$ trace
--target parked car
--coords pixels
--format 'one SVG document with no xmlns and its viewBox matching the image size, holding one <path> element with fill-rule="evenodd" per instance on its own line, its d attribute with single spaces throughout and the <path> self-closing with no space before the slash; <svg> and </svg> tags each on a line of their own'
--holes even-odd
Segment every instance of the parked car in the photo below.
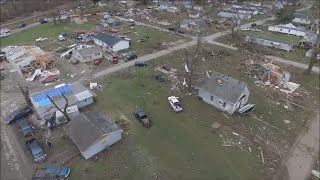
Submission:
<svg viewBox="0 0 320 180">
<path fill-rule="evenodd" d="M 35 162 L 41 162 L 45 160 L 46 159 L 46 155 L 43 149 L 35 138 L 33 138 L 27 141 L 26 142 L 27 147 L 28 149 L 31 153 Z"/>
<path fill-rule="evenodd" d="M 124 57 L 124 60 L 127 62 L 133 60 L 137 58 L 137 55 L 133 53 L 130 53 Z"/>
<path fill-rule="evenodd" d="M 176 31 L 176 28 L 172 27 L 169 27 L 168 30 L 171 31 Z"/>
<path fill-rule="evenodd" d="M 5 118 L 4 121 L 6 124 L 10 124 L 15 122 L 15 121 L 28 116 L 29 114 L 33 113 L 33 111 L 30 106 L 24 105 L 26 106 L 23 106 L 14 111 Z"/>
<path fill-rule="evenodd" d="M 21 119 L 17 121 L 18 126 L 20 130 L 23 134 L 25 137 L 30 136 L 32 136 L 33 131 L 33 127 L 24 119 Z"/>
<path fill-rule="evenodd" d="M 135 23 L 133 22 L 129 22 L 129 26 L 135 26 Z"/>
<path fill-rule="evenodd" d="M 164 76 L 159 74 L 155 74 L 154 76 L 153 74 L 153 78 L 158 81 L 161 82 L 162 82 L 166 79 L 165 78 Z"/>
<path fill-rule="evenodd" d="M 135 63 L 135 67 L 144 67 L 148 65 L 144 62 L 142 61 L 136 61 Z"/>
<path fill-rule="evenodd" d="M 39 19 L 39 22 L 42 24 L 48 23 L 48 19 Z"/>
<path fill-rule="evenodd" d="M 134 113 L 134 117 L 135 116 L 138 121 L 139 119 L 139 121 L 143 126 L 148 128 L 151 127 L 151 123 L 150 119 L 149 119 L 144 111 L 140 110 L 136 110 Z"/>
<path fill-rule="evenodd" d="M 35 172 L 33 174 L 32 180 L 38 180 L 48 178 L 54 178 L 63 179 L 68 177 L 71 171 L 69 167 L 65 166 L 59 166 L 49 165 L 44 168 L 36 168 Z"/>
<path fill-rule="evenodd" d="M 167 71 L 170 71 L 171 69 L 170 65 L 168 64 L 165 64 L 161 65 L 161 68 Z"/>
<path fill-rule="evenodd" d="M 177 32 L 181 34 L 185 34 L 186 30 L 181 29 L 180 28 Z"/>
<path fill-rule="evenodd" d="M 26 27 L 27 24 L 26 23 L 22 23 L 18 25 L 17 28 L 21 28 Z"/>
<path fill-rule="evenodd" d="M 180 112 L 182 111 L 182 107 L 181 102 L 179 98 L 180 97 L 171 96 L 169 97 L 168 98 L 169 104 L 170 104 L 174 111 L 175 112 Z"/>
</svg>

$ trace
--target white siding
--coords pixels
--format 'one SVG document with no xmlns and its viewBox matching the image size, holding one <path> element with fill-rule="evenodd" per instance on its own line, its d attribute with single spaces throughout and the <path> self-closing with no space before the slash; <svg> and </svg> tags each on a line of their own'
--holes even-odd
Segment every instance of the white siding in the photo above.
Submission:
<svg viewBox="0 0 320 180">
<path fill-rule="evenodd" d="M 298 36 L 303 37 L 306 35 L 306 32 L 302 30 L 296 29 L 291 29 L 283 27 L 273 26 L 269 26 L 268 29 L 269 31 L 283 33 L 285 34 Z"/>
<path fill-rule="evenodd" d="M 81 101 L 76 102 L 76 106 L 77 105 L 79 109 L 91 104 L 94 102 L 93 99 L 93 97 L 89 97 L 89 98 L 81 100 Z"/>
<path fill-rule="evenodd" d="M 122 50 L 130 48 L 129 47 L 129 41 L 121 40 L 123 41 L 120 41 L 112 47 L 112 50 L 116 52 Z"/>
<path fill-rule="evenodd" d="M 88 159 L 100 152 L 106 148 L 110 146 L 115 143 L 121 139 L 122 130 L 119 131 L 111 133 L 100 139 L 100 140 L 93 144 L 85 150 L 80 153 L 86 158 L 84 159 Z"/>
</svg>

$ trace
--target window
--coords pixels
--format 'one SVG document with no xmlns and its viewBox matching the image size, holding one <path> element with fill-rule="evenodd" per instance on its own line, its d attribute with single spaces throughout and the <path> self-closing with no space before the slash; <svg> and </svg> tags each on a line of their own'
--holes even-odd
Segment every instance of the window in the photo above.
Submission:
<svg viewBox="0 0 320 180">
<path fill-rule="evenodd" d="M 213 101 L 213 96 L 211 96 L 211 101 Z"/>
<path fill-rule="evenodd" d="M 87 102 L 87 99 L 84 99 L 84 102 Z"/>
<path fill-rule="evenodd" d="M 94 54 L 96 55 L 100 55 L 100 52 L 96 53 Z"/>
</svg>

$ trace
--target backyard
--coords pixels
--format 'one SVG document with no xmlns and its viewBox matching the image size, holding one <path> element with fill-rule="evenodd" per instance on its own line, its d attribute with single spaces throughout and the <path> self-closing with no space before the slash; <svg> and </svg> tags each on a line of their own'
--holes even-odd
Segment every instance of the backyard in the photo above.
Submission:
<svg viewBox="0 0 320 180">
<path fill-rule="evenodd" d="M 106 179 L 234 179 L 257 179 L 263 177 L 267 177 L 275 171 L 281 154 L 287 152 L 297 136 L 309 118 L 318 101 L 316 100 L 319 83 L 316 76 L 302 75 L 301 70 L 285 67 L 291 74 L 291 80 L 301 84 L 301 89 L 307 90 L 309 94 L 308 99 L 302 95 L 297 97 L 300 105 L 307 108 L 306 109 L 289 104 L 285 101 L 286 97 L 279 97 L 272 88 L 256 86 L 251 78 L 245 73 L 240 65 L 241 61 L 248 59 L 248 55 L 235 51 L 226 51 L 214 46 L 208 46 L 207 50 L 216 55 L 205 58 L 203 70 L 211 70 L 220 72 L 248 83 L 251 93 L 249 101 L 258 105 L 252 115 L 243 117 L 233 116 L 227 116 L 206 104 L 193 95 L 187 95 L 186 89 L 182 89 L 178 92 L 174 93 L 170 90 L 171 82 L 159 83 L 152 78 L 156 66 L 167 63 L 181 71 L 183 52 L 178 52 L 149 63 L 148 68 L 131 68 L 105 79 L 100 82 L 104 87 L 103 91 L 97 91 L 97 102 L 87 110 L 95 110 L 104 111 L 115 120 L 123 120 L 129 124 L 129 130 L 126 130 L 121 141 L 91 160 L 85 161 L 78 158 L 68 163 L 72 168 L 71 179 L 84 179 L 102 177 Z M 221 137 L 222 131 L 213 132 L 211 126 L 213 122 L 218 122 L 232 131 L 262 141 L 258 144 L 253 142 L 249 144 L 250 150 L 241 150 L 236 147 L 223 147 Z M 144 109 L 154 125 L 149 129 L 140 126 L 131 113 L 138 108 Z M 173 112 L 167 101 L 167 96 L 176 95 L 181 97 L 184 111 L 178 114 Z M 266 163 L 261 163 L 260 149 L 263 148 Z M 288 125 L 285 120 L 291 120 Z"/>
</svg>

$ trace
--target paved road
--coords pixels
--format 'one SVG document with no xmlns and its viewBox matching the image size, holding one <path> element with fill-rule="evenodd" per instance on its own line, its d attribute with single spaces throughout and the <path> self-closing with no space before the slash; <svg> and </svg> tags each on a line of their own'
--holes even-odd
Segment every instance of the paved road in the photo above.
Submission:
<svg viewBox="0 0 320 180">
<path fill-rule="evenodd" d="M 284 64 L 291 65 L 295 67 L 303 69 L 307 69 L 308 67 L 308 65 L 301 63 L 289 60 L 288 60 L 281 58 L 278 57 L 265 55 L 264 57 L 272 61 L 274 61 Z M 319 74 L 320 72 L 320 71 L 319 67 L 317 67 L 313 66 L 312 72 Z"/>
<path fill-rule="evenodd" d="M 314 163 L 319 157 L 319 141 L 320 143 L 319 134 L 319 126 L 320 128 L 319 119 L 319 112 L 318 110 L 316 117 L 314 117 L 313 121 L 309 124 L 308 128 L 309 128 L 307 132 L 300 137 L 294 147 L 293 153 L 291 155 L 285 164 L 288 170 L 289 180 L 306 180 L 310 175 Z"/>
</svg>

